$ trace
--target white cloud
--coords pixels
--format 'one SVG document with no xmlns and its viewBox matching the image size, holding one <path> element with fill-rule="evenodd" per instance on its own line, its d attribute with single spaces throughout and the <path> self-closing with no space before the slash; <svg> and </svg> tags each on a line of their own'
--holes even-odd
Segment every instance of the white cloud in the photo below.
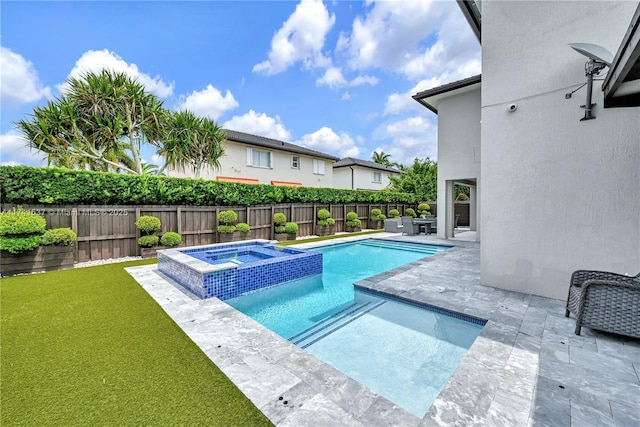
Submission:
<svg viewBox="0 0 640 427">
<path fill-rule="evenodd" d="M 239 105 L 235 98 L 229 90 L 226 91 L 224 97 L 218 89 L 209 84 L 206 88 L 201 91 L 194 91 L 189 95 L 181 97 L 181 102 L 177 110 L 188 110 L 201 117 L 206 117 L 216 121 L 225 113 L 238 107 Z"/>
<path fill-rule="evenodd" d="M 22 136 L 11 132 L 0 135 L 0 165 L 18 165 L 41 166 L 46 165 L 46 156 L 39 151 L 28 147 L 27 142 Z"/>
<path fill-rule="evenodd" d="M 282 122 L 279 116 L 273 117 L 268 116 L 264 113 L 256 113 L 253 109 L 241 116 L 235 116 L 223 124 L 222 127 L 230 130 L 234 130 L 248 133 L 256 135 L 275 139 L 287 142 L 291 139 L 291 135 Z"/>
<path fill-rule="evenodd" d="M 409 111 L 424 111 L 424 107 L 417 103 L 412 97 L 414 95 L 418 93 L 441 85 L 450 80 L 447 80 L 448 76 L 444 76 L 444 80 L 434 77 L 427 80 L 422 80 L 406 92 L 402 93 L 394 93 L 388 96 L 386 103 L 385 101 L 384 115 L 403 113 Z"/>
<path fill-rule="evenodd" d="M 342 74 L 340 69 L 335 67 L 330 67 L 325 70 L 325 74 L 320 78 L 316 80 L 316 85 L 320 86 L 322 85 L 326 85 L 332 88 L 338 88 L 347 85 L 347 81 Z"/>
<path fill-rule="evenodd" d="M 329 127 L 322 127 L 322 128 L 310 134 L 305 134 L 296 144 L 325 153 L 333 153 L 340 157 L 358 157 L 360 152 L 353 139 L 345 133 L 337 134 Z"/>
<path fill-rule="evenodd" d="M 350 86 L 360 86 L 366 84 L 370 84 L 368 85 L 374 86 L 378 84 L 379 80 L 378 78 L 374 76 L 364 75 L 360 75 L 354 79 L 350 82 Z"/>
<path fill-rule="evenodd" d="M 347 91 L 345 91 L 342 96 L 341 99 L 347 101 L 345 100 L 349 100 L 351 97 L 350 93 Z"/>
<path fill-rule="evenodd" d="M 51 99 L 52 97 L 51 89 L 42 85 L 37 72 L 32 63 L 19 54 L 16 53 L 7 48 L 0 46 L 0 75 L 2 75 L 0 97 L 2 107 L 15 107 L 24 104 L 35 102 L 45 97 Z"/>
<path fill-rule="evenodd" d="M 437 129 L 432 120 L 418 116 L 414 116 L 395 122 L 382 125 L 374 131 L 374 138 L 380 140 L 391 140 L 391 143 L 382 146 L 377 149 L 391 155 L 391 161 L 397 162 L 410 165 L 416 157 L 423 158 L 428 157 L 433 160 L 437 159 Z"/>
<path fill-rule="evenodd" d="M 336 48 L 337 52 L 342 55 L 351 69 L 362 70 L 370 68 L 390 69 L 401 73 L 412 80 L 428 79 L 446 74 L 454 74 L 456 70 L 464 77 L 479 73 L 480 47 L 463 16 L 453 2 L 422 0 L 418 1 L 388 1 L 368 2 L 366 14 L 355 19 L 350 33 L 341 33 Z"/>
<path fill-rule="evenodd" d="M 76 61 L 75 65 L 69 74 L 67 78 L 79 78 L 83 75 L 89 72 L 98 72 L 104 69 L 125 73 L 130 76 L 137 79 L 146 89 L 161 98 L 165 98 L 173 95 L 174 82 L 168 83 L 164 82 L 159 75 L 153 77 L 140 71 L 137 65 L 133 63 L 129 64 L 114 52 L 104 49 L 102 50 L 90 50 L 86 52 Z M 63 93 L 67 87 L 67 83 L 63 83 L 56 87 Z"/>
<path fill-rule="evenodd" d="M 274 36 L 271 42 L 271 49 L 268 55 L 268 59 L 254 66 L 253 71 L 270 75 L 282 72 L 297 62 L 302 61 L 306 67 L 327 66 L 327 58 L 322 55 L 322 50 L 327 32 L 332 28 L 335 22 L 335 15 L 329 16 L 328 11 L 321 0 L 301 0 L 296 9 Z"/>
</svg>

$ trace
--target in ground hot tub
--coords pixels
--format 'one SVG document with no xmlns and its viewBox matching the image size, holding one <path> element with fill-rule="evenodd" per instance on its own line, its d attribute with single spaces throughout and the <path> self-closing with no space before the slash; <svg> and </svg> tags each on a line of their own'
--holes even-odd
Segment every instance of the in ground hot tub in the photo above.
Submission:
<svg viewBox="0 0 640 427">
<path fill-rule="evenodd" d="M 260 289 L 301 278 L 322 273 L 322 253 L 275 245 L 266 240 L 250 240 L 237 243 L 218 244 L 158 251 L 158 270 L 168 276 L 201 298 L 217 297 L 222 300 L 233 298 Z"/>
</svg>

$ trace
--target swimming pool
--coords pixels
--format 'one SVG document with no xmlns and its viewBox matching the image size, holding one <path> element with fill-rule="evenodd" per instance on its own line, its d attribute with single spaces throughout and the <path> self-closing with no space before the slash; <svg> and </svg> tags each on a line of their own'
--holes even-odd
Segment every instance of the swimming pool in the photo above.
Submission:
<svg viewBox="0 0 640 427">
<path fill-rule="evenodd" d="M 329 364 L 419 417 L 423 417 L 481 330 L 485 322 L 442 310 L 428 310 L 417 304 L 411 304 L 391 298 L 354 289 L 354 282 L 448 249 L 446 246 L 409 244 L 378 239 L 367 239 L 362 241 L 321 247 L 313 250 L 323 253 L 324 273 L 276 286 L 226 301 L 230 305 Z"/>
</svg>

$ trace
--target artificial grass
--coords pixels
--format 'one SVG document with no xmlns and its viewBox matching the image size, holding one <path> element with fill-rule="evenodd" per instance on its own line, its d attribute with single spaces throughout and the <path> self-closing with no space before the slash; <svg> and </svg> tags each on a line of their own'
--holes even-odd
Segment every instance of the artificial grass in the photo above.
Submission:
<svg viewBox="0 0 640 427">
<path fill-rule="evenodd" d="M 67 426 L 72 425 L 111 425 L 115 426 L 148 425 L 264 426 L 272 424 L 207 357 L 164 312 L 133 278 L 124 271 L 125 267 L 156 262 L 147 260 L 0 279 L 0 297 L 1 425 Z"/>
<path fill-rule="evenodd" d="M 284 241 L 278 242 L 279 245 L 287 246 L 292 245 L 313 242 L 349 237 L 355 235 L 359 235 L 376 234 L 384 232 L 384 230 L 376 230 L 374 231 L 370 231 L 353 233 L 336 235 L 304 239 Z"/>
</svg>

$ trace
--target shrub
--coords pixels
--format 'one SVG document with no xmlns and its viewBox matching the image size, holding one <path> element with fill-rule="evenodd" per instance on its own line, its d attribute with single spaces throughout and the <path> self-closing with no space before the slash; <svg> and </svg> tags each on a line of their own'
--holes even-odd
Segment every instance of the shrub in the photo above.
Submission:
<svg viewBox="0 0 640 427">
<path fill-rule="evenodd" d="M 408 216 L 415 218 L 417 216 L 415 210 L 411 208 L 407 208 L 405 211 L 405 215 Z"/>
<path fill-rule="evenodd" d="M 285 226 L 283 225 L 280 225 L 276 226 L 274 231 L 279 234 L 284 233 L 285 233 Z"/>
<path fill-rule="evenodd" d="M 283 226 L 287 221 L 286 215 L 283 213 L 275 213 L 273 217 L 273 220 L 275 224 L 280 226 L 281 225 Z"/>
<path fill-rule="evenodd" d="M 24 210 L 21 206 L 5 212 L 0 213 L 0 250 L 5 250 L 13 254 L 17 254 L 35 249 L 41 244 L 41 235 L 44 233 L 46 225 L 46 219 L 42 216 L 32 212 Z"/>
<path fill-rule="evenodd" d="M 361 224 L 361 220 L 357 218 L 354 218 L 356 219 L 346 221 L 346 226 L 349 227 L 359 227 Z"/>
<path fill-rule="evenodd" d="M 250 231 L 250 227 L 249 224 L 245 223 L 238 223 L 236 226 L 236 230 L 243 233 L 247 233 Z"/>
<path fill-rule="evenodd" d="M 430 206 L 426 203 L 420 203 L 418 206 L 418 210 L 422 215 L 426 215 L 430 213 Z"/>
<path fill-rule="evenodd" d="M 0 199 L 5 203 L 21 204 L 136 205 L 238 206 L 251 206 L 265 204 L 294 203 L 395 203 L 412 204 L 417 202 L 415 195 L 393 191 L 376 191 L 307 187 L 278 187 L 260 184 L 254 185 L 197 179 L 188 179 L 145 175 L 139 176 L 124 174 L 54 168 L 38 168 L 23 166 L 0 166 Z"/>
<path fill-rule="evenodd" d="M 381 221 L 385 219 L 386 219 L 386 215 L 382 214 L 380 209 L 376 208 L 375 208 L 371 210 L 371 216 L 370 216 L 373 221 Z"/>
<path fill-rule="evenodd" d="M 42 238 L 42 244 L 47 245 L 68 246 L 72 244 L 77 240 L 77 236 L 75 232 L 68 228 L 58 228 L 46 230 Z"/>
<path fill-rule="evenodd" d="M 16 237 L 0 236 L 0 250 L 4 250 L 9 252 L 13 254 L 17 254 L 35 249 L 40 246 L 41 240 L 41 236 L 34 235 L 32 236 L 20 237 Z"/>
<path fill-rule="evenodd" d="M 328 226 L 329 224 L 328 220 L 318 220 L 317 225 L 322 226 Z"/>
<path fill-rule="evenodd" d="M 163 234 L 160 240 L 162 246 L 166 246 L 173 247 L 178 246 L 182 241 L 182 237 L 179 233 L 173 232 L 168 232 Z"/>
<path fill-rule="evenodd" d="M 135 223 L 136 227 L 145 235 L 151 235 L 156 232 L 161 230 L 161 223 L 160 219 L 154 216 L 150 215 L 143 215 L 138 218 Z"/>
<path fill-rule="evenodd" d="M 400 217 L 399 211 L 396 209 L 391 209 L 389 212 L 390 217 L 392 218 L 396 218 Z"/>
<path fill-rule="evenodd" d="M 355 212 L 351 211 L 352 212 L 348 212 L 346 216 L 347 221 L 352 221 L 358 219 L 358 215 Z"/>
<path fill-rule="evenodd" d="M 335 225 L 335 219 L 331 218 L 329 218 L 326 220 L 329 226 L 331 226 Z"/>
<path fill-rule="evenodd" d="M 320 209 L 317 214 L 317 218 L 320 220 L 326 220 L 330 218 L 331 216 L 330 212 L 328 210 L 324 209 Z"/>
<path fill-rule="evenodd" d="M 223 225 L 223 224 L 217 226 L 217 231 L 220 233 L 232 233 L 236 230 L 236 226 L 234 225 Z"/>
<path fill-rule="evenodd" d="M 225 225 L 233 225 L 237 222 L 238 218 L 238 216 L 236 212 L 232 210 L 226 210 L 228 211 L 223 211 L 219 213 L 218 218 L 219 223 Z"/>
<path fill-rule="evenodd" d="M 144 235 L 139 238 L 138 241 L 139 246 L 147 248 L 149 248 L 157 245 L 159 241 L 159 237 L 156 235 Z"/>
<path fill-rule="evenodd" d="M 459 193 L 457 197 L 456 196 L 456 201 L 468 201 L 470 200 L 468 195 L 464 193 Z"/>
<path fill-rule="evenodd" d="M 285 232 L 289 234 L 295 234 L 297 233 L 299 228 L 297 223 L 293 222 L 287 222 L 285 225 Z"/>
<path fill-rule="evenodd" d="M 0 213 L 0 236 L 13 236 L 40 235 L 45 232 L 46 223 L 46 219 L 42 216 L 30 211 L 25 210 L 21 207 L 14 208 L 8 211 Z"/>
</svg>

